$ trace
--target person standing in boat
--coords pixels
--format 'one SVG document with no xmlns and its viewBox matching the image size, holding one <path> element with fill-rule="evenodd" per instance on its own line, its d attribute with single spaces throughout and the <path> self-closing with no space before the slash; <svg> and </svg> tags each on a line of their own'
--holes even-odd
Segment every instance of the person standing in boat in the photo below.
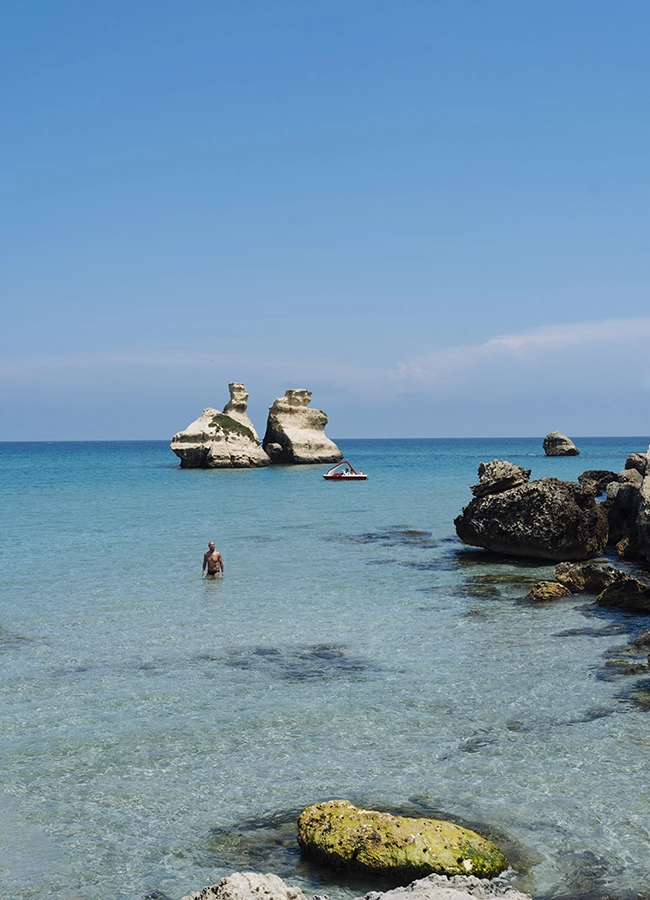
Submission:
<svg viewBox="0 0 650 900">
<path fill-rule="evenodd" d="M 217 578 L 225 574 L 223 559 L 221 553 L 216 551 L 214 542 L 210 541 L 208 545 L 208 550 L 204 555 L 202 569 L 202 577 L 212 578 Z"/>
</svg>

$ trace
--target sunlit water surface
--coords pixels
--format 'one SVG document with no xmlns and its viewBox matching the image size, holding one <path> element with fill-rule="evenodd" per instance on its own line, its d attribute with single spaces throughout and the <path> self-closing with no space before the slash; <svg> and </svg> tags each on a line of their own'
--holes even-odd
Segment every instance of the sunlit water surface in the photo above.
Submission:
<svg viewBox="0 0 650 900">
<path fill-rule="evenodd" d="M 622 469 L 627 453 L 647 447 L 647 438 L 580 439 L 580 458 L 546 459 L 539 440 L 340 441 L 346 455 L 371 476 L 366 483 L 328 484 L 320 477 L 326 467 L 279 467 L 248 471 L 183 471 L 165 443 L 0 444 L 2 503 L 0 618 L 2 791 L 0 897 L 68 900 L 177 899 L 238 869 L 275 872 L 308 892 L 326 892 L 336 900 L 369 891 L 377 882 L 337 879 L 301 861 L 295 842 L 295 815 L 312 802 L 341 797 L 374 808 L 446 816 L 495 838 L 513 862 L 508 880 L 538 897 L 635 897 L 647 887 L 650 840 L 650 675 L 643 652 L 629 645 L 650 619 L 602 610 L 586 595 L 539 606 L 522 600 L 535 581 L 552 575 L 551 567 L 494 557 L 462 546 L 455 537 L 452 518 L 467 504 L 479 461 L 505 457 L 542 475 L 573 479 L 586 468 Z M 202 553 L 211 538 L 224 555 L 227 577 L 214 583 L 200 579 Z"/>
</svg>

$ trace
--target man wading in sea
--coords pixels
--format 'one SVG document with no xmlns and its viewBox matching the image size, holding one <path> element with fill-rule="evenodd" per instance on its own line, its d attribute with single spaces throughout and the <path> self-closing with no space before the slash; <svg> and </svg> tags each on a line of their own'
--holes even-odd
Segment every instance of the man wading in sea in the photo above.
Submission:
<svg viewBox="0 0 650 900">
<path fill-rule="evenodd" d="M 204 555 L 202 569 L 202 578 L 204 575 L 208 578 L 215 578 L 225 574 L 223 559 L 221 553 L 215 550 L 215 544 L 211 540 L 208 545 L 208 550 Z"/>
</svg>

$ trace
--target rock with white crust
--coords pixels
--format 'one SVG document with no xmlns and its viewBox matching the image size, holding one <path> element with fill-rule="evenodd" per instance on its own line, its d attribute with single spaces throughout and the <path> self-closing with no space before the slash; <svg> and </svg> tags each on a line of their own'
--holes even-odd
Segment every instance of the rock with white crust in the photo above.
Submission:
<svg viewBox="0 0 650 900">
<path fill-rule="evenodd" d="M 531 900 L 531 897 L 502 882 L 461 875 L 449 877 L 433 874 L 402 887 L 394 888 L 384 893 L 373 891 L 355 900 Z M 288 886 L 277 875 L 250 873 L 236 873 L 223 879 L 217 884 L 187 896 L 182 900 L 307 900 L 300 888 Z M 314 895 L 313 900 L 327 900 L 327 894 Z"/>
<path fill-rule="evenodd" d="M 308 408 L 312 395 L 311 391 L 303 389 L 286 390 L 284 397 L 276 399 L 269 409 L 266 433 L 262 445 L 273 463 L 297 464 L 316 463 L 334 463 L 342 459 L 343 455 L 335 443 L 325 436 L 324 430 L 328 420 L 327 415 L 320 410 Z"/>
<path fill-rule="evenodd" d="M 288 886 L 276 875 L 272 874 L 244 873 L 237 872 L 220 880 L 216 885 L 204 888 L 203 890 L 184 897 L 183 900 L 307 900 L 300 888 Z"/>
<path fill-rule="evenodd" d="M 263 449 L 254 427 L 247 414 L 248 395 L 242 383 L 229 383 L 230 399 L 222 412 L 213 408 L 206 408 L 201 415 L 184 430 L 175 435 L 170 446 L 173 451 L 181 460 L 181 468 L 244 468 L 270 465 L 270 459 Z"/>
</svg>

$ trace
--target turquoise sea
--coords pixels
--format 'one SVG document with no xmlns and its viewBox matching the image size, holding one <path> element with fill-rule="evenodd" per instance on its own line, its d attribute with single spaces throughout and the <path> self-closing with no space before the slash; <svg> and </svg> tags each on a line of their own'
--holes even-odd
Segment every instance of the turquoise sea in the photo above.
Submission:
<svg viewBox="0 0 650 900">
<path fill-rule="evenodd" d="M 2 775 L 0 897 L 15 900 L 177 900 L 235 870 L 273 871 L 293 884 L 343 900 L 379 886 L 375 882 L 338 879 L 301 861 L 295 843 L 295 817 L 306 804 L 342 797 L 369 807 L 450 818 L 495 838 L 513 863 L 506 879 L 539 898 L 647 898 L 650 882 L 650 676 L 645 653 L 631 647 L 632 637 L 650 626 L 650 618 L 601 610 L 588 595 L 535 606 L 523 599 L 533 582 L 551 575 L 553 568 L 464 548 L 454 535 L 453 518 L 469 500 L 479 462 L 502 457 L 531 468 L 533 474 L 573 479 L 586 468 L 622 469 L 627 453 L 647 449 L 648 438 L 577 438 L 581 457 L 548 460 L 538 439 L 414 440 L 340 440 L 345 456 L 370 475 L 366 483 L 328 484 L 320 477 L 324 466 L 212 471 L 182 470 L 165 442 L 0 444 L 2 531 L 0 546 L 0 766 Z M 225 557 L 226 577 L 212 583 L 200 578 L 202 555 L 211 538 Z"/>
</svg>

